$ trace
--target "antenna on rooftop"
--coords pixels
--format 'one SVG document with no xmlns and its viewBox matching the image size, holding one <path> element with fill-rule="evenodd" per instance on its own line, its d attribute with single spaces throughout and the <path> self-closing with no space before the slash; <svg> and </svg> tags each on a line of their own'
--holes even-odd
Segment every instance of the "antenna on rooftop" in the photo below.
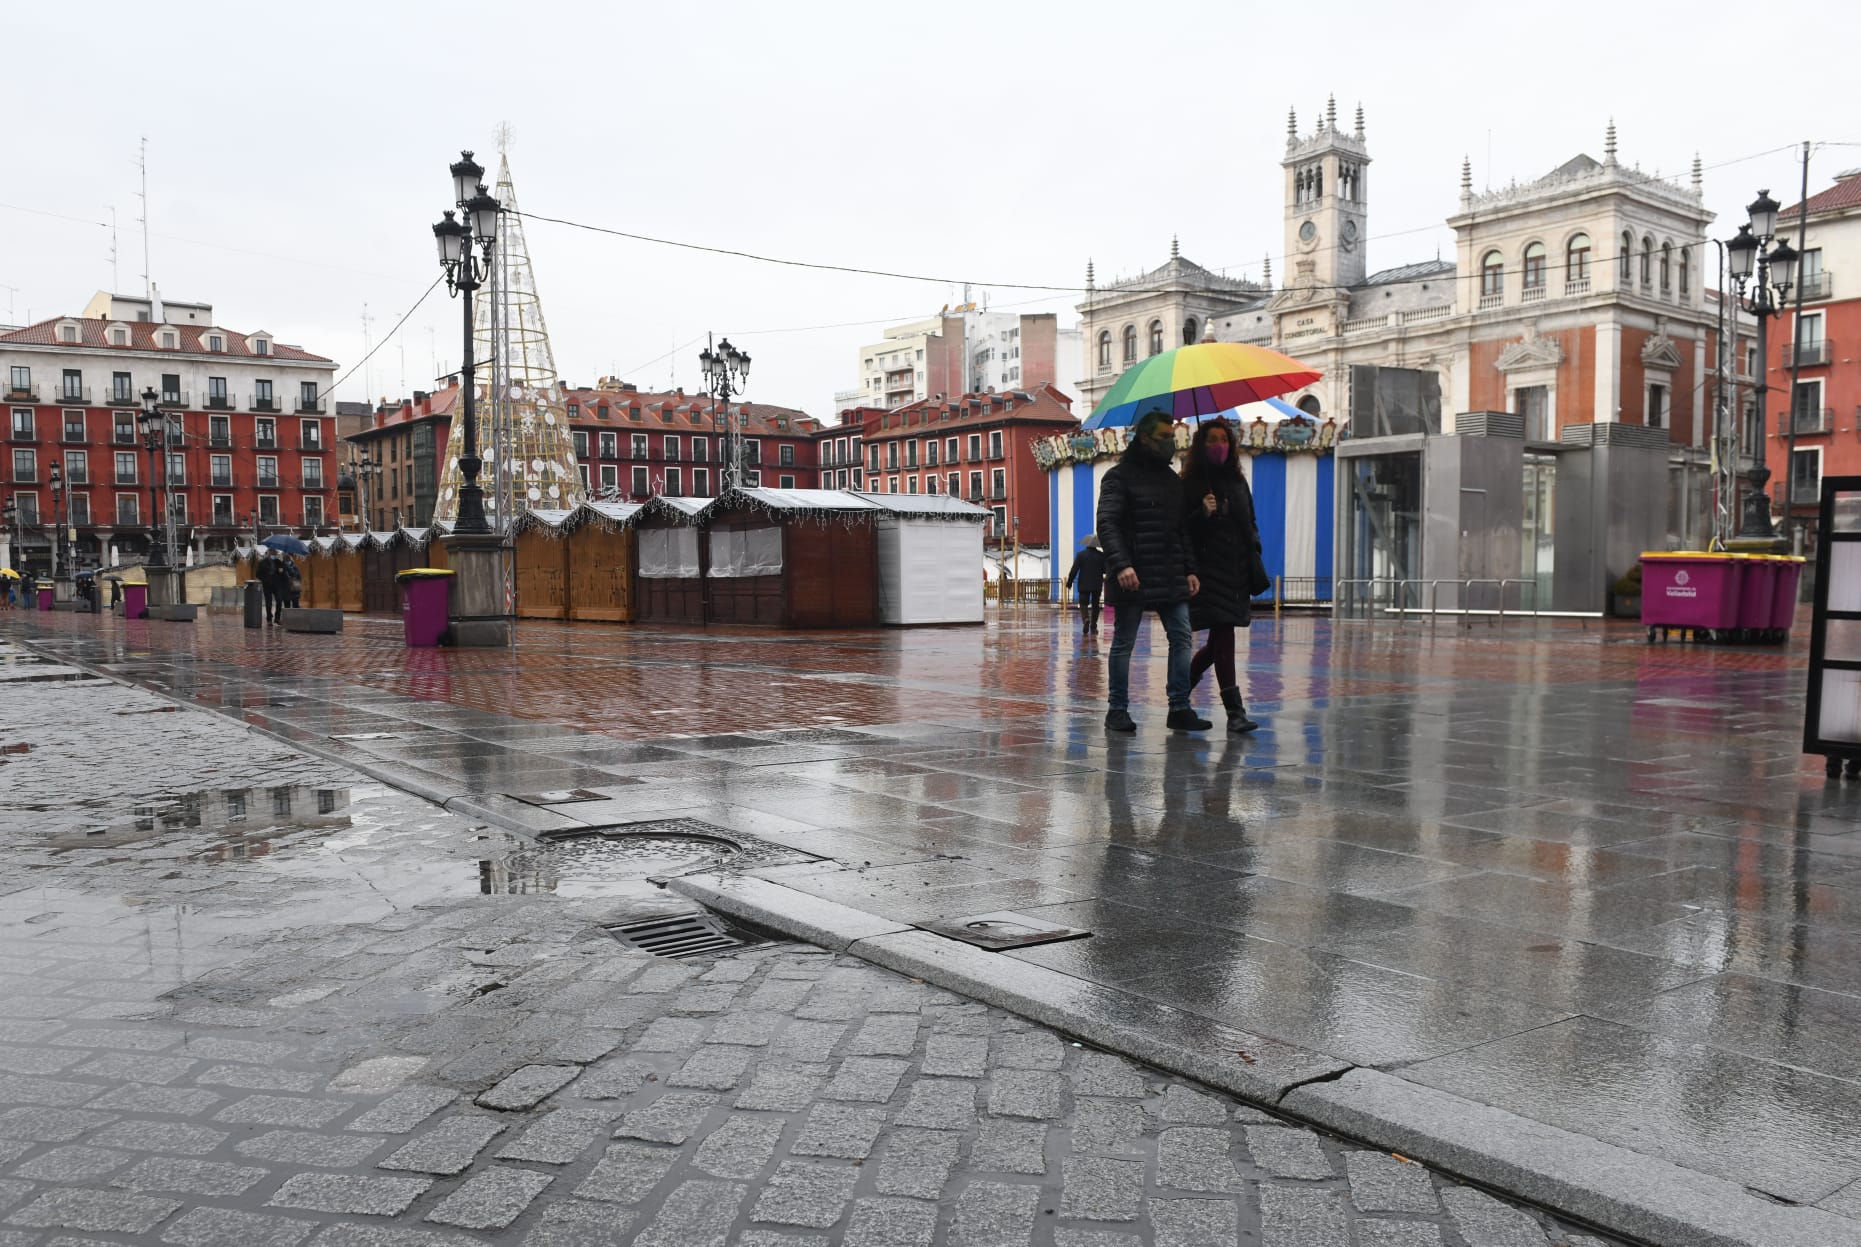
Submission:
<svg viewBox="0 0 1861 1247">
<path fill-rule="evenodd" d="M 143 235 L 144 259 L 145 297 L 153 303 L 152 267 L 150 263 L 146 156 L 147 138 L 143 135 L 140 140 L 139 154 L 141 215 L 140 219 Z"/>
<path fill-rule="evenodd" d="M 109 256 L 112 269 L 112 280 L 110 288 L 113 294 L 120 290 L 118 255 L 118 239 L 116 210 L 112 204 L 109 208 L 111 223 L 111 235 Z"/>
<path fill-rule="evenodd" d="M 364 301 L 360 318 L 364 337 L 364 392 L 370 402 L 374 402 L 377 397 L 372 380 L 372 355 L 371 328 L 373 319 L 368 310 L 368 305 Z"/>
</svg>

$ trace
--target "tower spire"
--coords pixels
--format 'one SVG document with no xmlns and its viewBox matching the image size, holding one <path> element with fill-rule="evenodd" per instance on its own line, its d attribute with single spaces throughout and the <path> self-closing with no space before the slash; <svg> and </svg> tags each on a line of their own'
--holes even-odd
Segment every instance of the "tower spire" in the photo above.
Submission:
<svg viewBox="0 0 1861 1247">
<path fill-rule="evenodd" d="M 1703 192 L 1703 168 L 1700 156 L 1696 150 L 1691 167 L 1691 184 L 1694 192 L 1697 196 Z"/>
<path fill-rule="evenodd" d="M 1617 164 L 1617 130 L 1612 116 L 1607 125 L 1604 145 L 1605 155 L 1604 165 L 1613 166 Z"/>
<path fill-rule="evenodd" d="M 1173 233 L 1170 248 L 1170 259 L 1173 261 L 1180 258 L 1180 253 L 1178 236 Z"/>
<path fill-rule="evenodd" d="M 1287 142 L 1288 148 L 1296 145 L 1298 138 L 1296 115 L 1296 107 L 1289 107 L 1288 119 Z"/>
<path fill-rule="evenodd" d="M 1272 272 L 1272 263 L 1271 254 L 1264 256 L 1263 267 L 1263 284 L 1266 288 L 1271 289 L 1273 281 Z"/>
<path fill-rule="evenodd" d="M 1085 286 L 1089 292 L 1095 288 L 1095 273 L 1093 260 L 1089 257 L 1086 269 L 1086 277 Z"/>
<path fill-rule="evenodd" d="M 1470 161 L 1470 157 L 1464 155 L 1460 178 L 1460 191 L 1463 199 L 1469 198 L 1472 193 L 1472 181 Z"/>
<path fill-rule="evenodd" d="M 1360 141 L 1365 139 L 1365 123 L 1363 106 L 1360 101 L 1356 108 L 1355 116 L 1354 137 Z"/>
<path fill-rule="evenodd" d="M 1328 95 L 1326 110 L 1326 129 L 1331 132 L 1336 132 L 1336 106 L 1335 95 Z"/>
</svg>

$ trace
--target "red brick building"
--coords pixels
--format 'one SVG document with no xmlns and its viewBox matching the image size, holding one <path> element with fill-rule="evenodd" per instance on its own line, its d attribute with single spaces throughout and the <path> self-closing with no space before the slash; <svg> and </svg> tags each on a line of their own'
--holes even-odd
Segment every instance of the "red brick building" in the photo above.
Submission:
<svg viewBox="0 0 1861 1247">
<path fill-rule="evenodd" d="M 54 318 L 0 334 L 0 378 L 7 415 L 7 452 L 0 464 L 0 482 L 15 508 L 15 525 L 4 537 L 13 566 L 49 571 L 57 527 L 75 528 L 63 567 L 86 568 L 147 557 L 151 522 L 161 520 L 161 501 L 151 502 L 151 464 L 135 423 L 145 391 L 153 390 L 172 423 L 164 472 L 179 545 L 197 558 L 228 553 L 240 539 L 273 531 L 313 534 L 333 530 L 335 470 L 332 418 L 324 392 L 336 365 L 327 358 L 276 341 L 269 333 L 234 331 L 215 324 L 211 306 L 98 293 L 81 315 Z M 63 489 L 51 491 L 54 466 Z"/>
<path fill-rule="evenodd" d="M 722 412 L 709 396 L 641 390 L 606 378 L 594 388 L 565 388 L 562 396 L 575 442 L 575 452 L 591 496 L 642 500 L 652 494 L 715 498 L 722 490 L 724 460 Z M 821 487 L 816 438 L 822 424 L 802 411 L 772 404 L 731 402 L 731 418 L 745 417 L 746 484 L 770 487 L 809 489 Z"/>
<path fill-rule="evenodd" d="M 1799 348 L 1793 313 L 1780 316 L 1771 323 L 1769 358 L 1763 362 L 1770 399 L 1765 428 L 1773 510 L 1782 515 L 1787 498 L 1791 523 L 1813 528 L 1822 476 L 1861 474 L 1861 169 L 1839 175 L 1834 186 L 1810 197 L 1805 245 L 1799 267 L 1804 304 Z M 1796 246 L 1800 206 L 1794 205 L 1779 214 L 1778 233 Z M 1795 428 L 1794 459 L 1787 433 Z M 1791 363 L 1797 364 L 1793 391 Z"/>
<path fill-rule="evenodd" d="M 384 531 L 401 526 L 423 527 L 431 523 L 437 495 L 438 467 L 446 448 L 452 416 L 461 393 L 456 381 L 446 389 L 430 393 L 421 390 L 396 405 L 381 402 L 360 430 L 347 436 L 338 503 L 344 528 Z"/>
<path fill-rule="evenodd" d="M 1077 426 L 1069 398 L 1050 384 L 1028 390 L 972 394 L 949 399 L 930 399 L 887 411 L 862 408 L 846 414 L 858 419 L 866 457 L 867 488 L 876 493 L 953 493 L 990 509 L 992 516 L 988 537 L 1003 542 L 1017 537 L 1023 545 L 1044 546 L 1050 541 L 1048 479 L 1033 460 L 1032 442 Z"/>
</svg>

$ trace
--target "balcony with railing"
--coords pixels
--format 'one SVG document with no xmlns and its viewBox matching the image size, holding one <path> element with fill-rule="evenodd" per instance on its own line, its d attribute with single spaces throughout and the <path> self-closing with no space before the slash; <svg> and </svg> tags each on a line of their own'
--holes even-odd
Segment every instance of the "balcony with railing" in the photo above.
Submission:
<svg viewBox="0 0 1861 1247">
<path fill-rule="evenodd" d="M 106 401 L 107 405 L 117 407 L 126 407 L 139 406 L 139 400 L 132 388 L 113 389 Z"/>
<path fill-rule="evenodd" d="M 1776 436 L 1783 437 L 1789 431 L 1799 435 L 1829 433 L 1833 428 L 1833 408 L 1804 408 L 1800 407 L 1792 410 L 1787 427 L 1780 427 Z"/>
<path fill-rule="evenodd" d="M 216 472 L 210 475 L 209 485 L 214 488 L 228 489 L 233 487 L 233 475 L 229 472 Z"/>
<path fill-rule="evenodd" d="M 82 463 L 67 463 L 65 467 L 64 476 L 66 483 L 71 486 L 86 486 L 90 484 L 88 474 L 87 465 Z"/>
<path fill-rule="evenodd" d="M 87 431 L 85 423 L 82 419 L 67 420 L 63 427 L 63 440 L 68 443 L 81 443 L 87 441 Z"/>
<path fill-rule="evenodd" d="M 113 483 L 118 486 L 135 486 L 138 482 L 138 475 L 133 469 L 126 471 L 120 468 L 115 471 Z"/>
<path fill-rule="evenodd" d="M 1571 297 L 1587 295 L 1591 292 L 1591 278 L 1586 277 L 1574 279 L 1566 279 L 1563 292 L 1565 297 Z"/>
<path fill-rule="evenodd" d="M 1495 309 L 1503 306 L 1504 299 L 1503 292 L 1481 294 L 1478 303 L 1479 310 Z"/>
<path fill-rule="evenodd" d="M 300 396 L 297 401 L 296 408 L 297 413 L 316 415 L 324 414 L 324 404 L 320 397 Z"/>
<path fill-rule="evenodd" d="M 272 413 L 282 411 L 282 407 L 278 399 L 271 395 L 255 395 L 249 396 L 248 407 L 249 411 Z"/>
<path fill-rule="evenodd" d="M 1826 300 L 1832 296 L 1832 273 L 1826 270 L 1803 276 L 1800 280 L 1802 298 L 1806 301 Z"/>
<path fill-rule="evenodd" d="M 1548 289 L 1543 283 L 1533 285 L 1529 284 L 1524 286 L 1521 291 L 1521 302 L 1531 302 L 1544 300 Z"/>
<path fill-rule="evenodd" d="M 1820 480 L 1796 480 L 1791 483 L 1791 502 L 1798 505 L 1807 504 L 1816 504 L 1820 502 Z"/>
<path fill-rule="evenodd" d="M 55 392 L 54 402 L 65 405 L 80 406 L 90 405 L 92 391 L 90 386 L 63 384 Z"/>
<path fill-rule="evenodd" d="M 234 410 L 234 406 L 229 395 L 223 393 L 217 394 L 209 393 L 205 400 L 205 407 L 210 410 L 222 410 L 229 411 Z"/>
<path fill-rule="evenodd" d="M 159 397 L 157 406 L 165 408 L 185 408 L 191 405 L 191 393 L 187 391 L 171 390 L 162 392 Z"/>
<path fill-rule="evenodd" d="M 5 391 L 6 400 L 10 402 L 38 402 L 38 384 L 29 382 L 16 384 L 9 382 Z"/>
<path fill-rule="evenodd" d="M 230 449 L 232 445 L 232 439 L 229 431 L 214 431 L 209 434 L 209 445 L 214 448 L 223 449 Z"/>
<path fill-rule="evenodd" d="M 311 429 L 304 429 L 301 435 L 299 448 L 301 452 L 310 453 L 321 453 L 325 448 L 319 434 Z"/>
<path fill-rule="evenodd" d="M 1832 343 L 1827 339 L 1805 340 L 1799 344 L 1785 342 L 1780 349 L 1780 366 L 1787 368 L 1792 366 L 1794 351 L 1794 363 L 1800 367 L 1826 366 L 1833 361 Z"/>
<path fill-rule="evenodd" d="M 275 474 L 260 472 L 257 477 L 256 487 L 262 489 L 275 489 L 280 487 L 280 478 Z"/>
<path fill-rule="evenodd" d="M 278 441 L 275 435 L 268 435 L 260 433 L 255 439 L 255 448 L 259 450 L 278 450 Z"/>
</svg>

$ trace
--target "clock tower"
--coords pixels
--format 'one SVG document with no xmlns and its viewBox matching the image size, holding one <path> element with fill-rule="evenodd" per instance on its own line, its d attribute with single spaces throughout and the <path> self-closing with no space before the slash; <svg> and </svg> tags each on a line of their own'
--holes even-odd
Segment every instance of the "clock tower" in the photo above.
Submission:
<svg viewBox="0 0 1861 1247">
<path fill-rule="evenodd" d="M 1365 140 L 1362 107 L 1357 108 L 1354 131 L 1348 134 L 1337 127 L 1335 99 L 1331 99 L 1314 134 L 1301 138 L 1298 133 L 1296 115 L 1289 113 L 1287 148 L 1281 164 L 1285 171 L 1285 281 L 1288 291 L 1306 288 L 1315 296 L 1311 301 L 1332 297 L 1363 283 L 1367 274 L 1365 247 L 1367 236 L 1367 167 L 1370 161 Z"/>
</svg>

